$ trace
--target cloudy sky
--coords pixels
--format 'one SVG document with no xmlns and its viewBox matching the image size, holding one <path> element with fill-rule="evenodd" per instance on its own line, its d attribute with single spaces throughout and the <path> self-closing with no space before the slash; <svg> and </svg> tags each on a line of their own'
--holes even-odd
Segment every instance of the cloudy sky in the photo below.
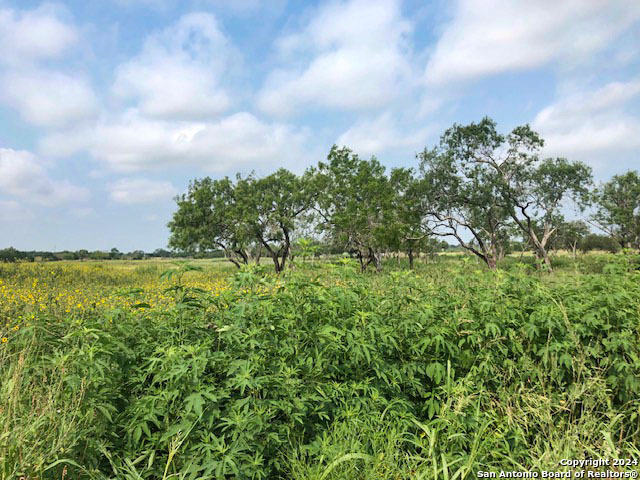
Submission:
<svg viewBox="0 0 640 480">
<path fill-rule="evenodd" d="M 190 179 L 207 175 L 217 177 L 255 170 L 261 176 L 283 166 L 297 172 L 325 157 L 332 144 L 347 145 L 364 156 L 376 155 L 387 166 L 416 166 L 415 153 L 433 144 L 450 124 L 475 121 L 489 114 L 504 131 L 529 122 L 546 138 L 546 153 L 589 163 L 599 181 L 640 165 L 640 2 L 636 0 L 324 0 L 72 0 L 49 3 L 27 0 L 0 0 L 0 248 L 12 245 L 19 249 L 153 249 L 167 246 L 167 223 L 174 208 L 173 196 L 185 190 Z"/>
</svg>

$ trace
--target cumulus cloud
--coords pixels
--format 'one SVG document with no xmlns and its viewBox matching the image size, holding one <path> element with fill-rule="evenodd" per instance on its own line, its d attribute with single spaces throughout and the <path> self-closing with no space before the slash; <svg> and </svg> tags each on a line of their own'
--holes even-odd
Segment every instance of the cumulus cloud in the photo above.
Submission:
<svg viewBox="0 0 640 480">
<path fill-rule="evenodd" d="M 61 153 L 68 154 L 87 148 L 93 157 L 103 162 L 112 171 L 132 171 L 151 170 L 164 167 L 192 165 L 200 167 L 211 172 L 226 173 L 240 169 L 287 164 L 304 158 L 303 145 L 309 136 L 307 130 L 284 124 L 266 122 L 247 112 L 241 112 L 210 122 L 185 122 L 151 119 L 142 115 L 137 110 L 130 110 L 121 115 L 99 122 L 95 129 L 87 130 L 78 135 L 59 133 L 44 139 L 40 147 L 49 154 Z"/>
<path fill-rule="evenodd" d="M 294 57 L 300 66 L 277 69 L 270 74 L 258 96 L 258 105 L 263 111 L 273 115 L 288 115 L 307 107 L 320 107 L 348 110 L 364 110 L 384 106 L 403 92 L 411 81 L 412 73 L 406 39 L 411 30 L 411 25 L 402 15 L 399 0 L 347 0 L 324 4 L 300 32 L 281 38 L 278 43 L 283 57 Z"/>
<path fill-rule="evenodd" d="M 152 170 L 176 166 L 196 166 L 210 172 L 227 173 L 234 171 L 290 163 L 303 157 L 303 143 L 308 137 L 307 130 L 281 123 L 267 122 L 248 112 L 223 114 L 230 105 L 229 94 L 220 86 L 237 53 L 222 32 L 214 16 L 202 12 L 184 15 L 175 25 L 149 36 L 140 54 L 117 68 L 112 93 L 128 105 L 116 104 L 113 112 L 104 111 L 94 125 L 87 125 L 49 133 L 40 140 L 39 148 L 42 153 L 53 156 L 67 156 L 86 150 L 109 170 L 124 172 Z"/>
<path fill-rule="evenodd" d="M 91 147 L 95 134 L 95 125 L 76 126 L 72 128 L 49 132 L 38 140 L 38 152 L 43 155 L 49 157 L 60 157 L 58 158 L 68 157 L 80 152 L 87 150 Z"/>
<path fill-rule="evenodd" d="M 231 102 L 228 94 L 220 85 L 220 80 L 233 55 L 233 49 L 221 30 L 214 16 L 204 13 L 193 13 L 184 16 L 173 26 L 148 38 L 140 55 L 118 67 L 113 92 L 119 98 L 136 102 L 139 109 L 143 114 L 153 117 L 186 120 L 202 119 L 220 114 L 228 108 Z"/>
<path fill-rule="evenodd" d="M 612 164 L 616 162 L 615 154 L 637 151 L 640 146 L 640 117 L 629 110 L 629 104 L 640 95 L 640 80 L 636 79 L 628 82 L 612 82 L 596 90 L 576 92 L 562 98 L 543 109 L 536 115 L 532 125 L 545 139 L 545 154 L 557 156 L 565 156 L 578 160 L 588 161 L 596 167 L 602 167 L 608 163 Z"/>
<path fill-rule="evenodd" d="M 8 8 L 0 8 L 0 62 L 7 64 L 21 64 L 35 60 L 51 58 L 59 56 L 78 41 L 78 33 L 74 26 L 63 20 L 60 9 L 48 4 L 32 10 L 18 11 Z"/>
<path fill-rule="evenodd" d="M 517 0 L 458 0 L 453 18 L 447 26 L 438 42 L 426 68 L 427 83 L 441 85 L 454 81 L 461 81 L 503 72 L 536 68 L 555 60 L 574 62 L 588 59 L 592 54 L 605 48 L 623 32 L 640 19 L 640 2 L 624 0 L 612 0 L 605 2 L 597 0 L 565 0 L 560 2 Z"/>
<path fill-rule="evenodd" d="M 0 102 L 17 110 L 23 119 L 33 125 L 58 128 L 94 117 L 98 111 L 98 101 L 88 80 L 81 76 L 68 75 L 58 72 L 40 69 L 14 70 L 0 76 Z"/>
<path fill-rule="evenodd" d="M 68 74 L 49 68 L 42 68 L 43 62 L 60 58 L 79 42 L 79 35 L 75 27 L 63 19 L 65 11 L 60 8 L 47 4 L 34 10 L 16 10 L 0 8 L 0 103 L 16 110 L 25 121 L 35 126 L 60 128 L 93 117 L 98 109 L 98 103 L 90 82 L 86 76 L 79 74 Z"/>
<path fill-rule="evenodd" d="M 168 181 L 158 181 L 141 178 L 124 178 L 108 185 L 110 197 L 114 202 L 127 205 L 150 203 L 166 200 L 170 200 L 177 192 L 176 188 Z"/>
<path fill-rule="evenodd" d="M 72 184 L 65 180 L 60 181 L 49 178 L 45 168 L 33 153 L 26 151 L 0 148 L 0 193 L 18 198 L 24 201 L 31 202 L 47 206 L 56 206 L 64 203 L 87 200 L 89 193 L 87 189 Z"/>
<path fill-rule="evenodd" d="M 415 152 L 424 148 L 428 137 L 432 132 L 430 128 L 402 130 L 397 126 L 393 118 L 388 112 L 377 117 L 360 120 L 340 136 L 336 143 L 340 145 L 345 145 L 362 155 L 377 155 L 392 150 L 411 150 Z"/>
<path fill-rule="evenodd" d="M 244 14 L 251 12 L 263 11 L 268 9 L 278 11 L 285 7 L 287 0 L 269 0 L 268 2 L 263 0 L 200 0 L 199 3 L 203 6 L 235 13 Z M 117 5 L 125 7 L 149 7 L 162 10 L 179 5 L 182 0 L 111 0 Z"/>
</svg>

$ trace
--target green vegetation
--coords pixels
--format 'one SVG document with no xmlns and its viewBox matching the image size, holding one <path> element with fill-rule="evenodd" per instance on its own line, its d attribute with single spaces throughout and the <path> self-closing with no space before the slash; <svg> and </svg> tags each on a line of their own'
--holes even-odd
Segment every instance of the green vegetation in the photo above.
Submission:
<svg viewBox="0 0 640 480">
<path fill-rule="evenodd" d="M 276 273 L 283 270 L 299 238 L 312 237 L 328 251 L 346 253 L 357 259 L 363 272 L 371 265 L 380 273 L 384 254 L 406 254 L 411 268 L 416 254 L 432 252 L 444 238 L 452 239 L 463 249 L 475 255 L 492 270 L 511 251 L 515 239 L 522 249 L 534 252 L 541 268 L 552 271 L 552 252 L 559 248 L 570 249 L 575 256 L 578 249 L 611 248 L 594 235 L 583 220 L 566 220 L 571 207 L 623 248 L 640 249 L 640 175 L 634 172 L 614 177 L 601 187 L 593 188 L 591 168 L 581 162 L 558 158 L 539 158 L 544 140 L 527 125 L 517 127 L 507 134 L 498 133 L 496 122 L 485 116 L 480 122 L 453 126 L 444 132 L 438 145 L 418 154 L 418 171 L 411 168 L 394 168 L 389 171 L 374 157 L 366 161 L 346 147 L 332 147 L 326 159 L 299 176 L 282 169 L 263 178 L 237 175 L 235 180 L 206 178 L 192 181 L 187 193 L 176 198 L 178 208 L 168 226 L 171 230 L 170 245 L 179 250 L 200 253 L 219 249 L 239 268 L 253 257 L 259 261 L 263 248 L 273 260 Z"/>
<path fill-rule="evenodd" d="M 0 290 L 0 417 L 0 470 L 2 478 L 161 479 L 391 479 L 462 480 L 478 477 L 478 471 L 565 471 L 561 459 L 623 458 L 640 461 L 640 258 L 635 250 L 640 246 L 640 175 L 631 171 L 593 189 L 590 168 L 579 162 L 537 157 L 544 142 L 527 124 L 501 135 L 491 119 L 447 129 L 437 146 L 419 153 L 417 169 L 384 167 L 376 158 L 364 160 L 347 148 L 332 147 L 327 159 L 298 176 L 282 168 L 271 175 L 193 180 L 169 223 L 171 252 L 157 249 L 144 264 L 145 252 L 59 252 L 40 259 L 82 261 L 34 264 L 38 252 L 0 251 Z M 167 263 L 179 250 L 208 261 Z M 444 254 L 446 237 L 458 241 L 457 251 Z M 566 219 L 568 201 L 584 219 Z M 582 254 L 595 249 L 612 253 Z"/>
<path fill-rule="evenodd" d="M 532 257 L 507 257 L 492 271 L 470 256 L 450 255 L 416 263 L 413 271 L 402 270 L 389 260 L 382 275 L 361 274 L 357 261 L 300 263 L 278 275 L 263 273 L 264 267 L 246 267 L 231 275 L 217 267 L 182 264 L 161 278 L 157 263 L 121 271 L 111 265 L 0 265 L 3 294 L 0 355 L 0 413 L 0 474 L 2 478 L 168 479 L 173 478 L 414 479 L 475 479 L 477 471 L 559 469 L 560 458 L 640 458 L 640 267 L 637 255 L 558 256 L 553 274 L 536 271 Z M 102 289 L 127 302 L 101 307 L 99 302 L 65 313 L 58 290 L 77 292 L 89 285 L 99 296 Z M 28 301 L 30 284 L 47 308 Z M 147 300 L 151 288 L 163 289 L 157 300 Z"/>
</svg>

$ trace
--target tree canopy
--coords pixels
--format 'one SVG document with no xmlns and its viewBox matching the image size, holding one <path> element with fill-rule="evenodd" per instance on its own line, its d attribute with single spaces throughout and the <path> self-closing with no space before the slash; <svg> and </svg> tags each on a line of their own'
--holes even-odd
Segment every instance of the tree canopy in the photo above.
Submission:
<svg viewBox="0 0 640 480">
<path fill-rule="evenodd" d="M 363 159 L 347 147 L 333 146 L 325 160 L 297 175 L 283 168 L 260 179 L 254 174 L 214 180 L 208 178 L 193 180 L 186 194 L 175 197 L 178 208 L 169 224 L 171 235 L 169 244 L 172 248 L 195 252 L 222 250 L 230 261 L 239 266 L 248 263 L 252 254 L 258 261 L 263 251 L 271 257 L 276 272 L 281 272 L 292 259 L 296 248 L 308 255 L 308 245 L 325 245 L 324 251 L 346 252 L 357 258 L 363 272 L 371 265 L 379 272 L 385 252 L 404 252 L 412 268 L 415 254 L 433 250 L 434 237 L 451 238 L 493 269 L 511 248 L 513 236 L 523 238 L 522 248 L 530 247 L 542 264 L 551 271 L 552 263 L 549 253 L 553 248 L 567 248 L 575 254 L 581 244 L 591 233 L 585 222 L 565 218 L 571 207 L 577 215 L 594 201 L 597 207 L 592 219 L 624 247 L 640 247 L 640 177 L 637 172 L 618 175 L 593 193 L 591 169 L 583 163 L 562 158 L 540 158 L 544 140 L 528 125 L 519 126 L 505 134 L 499 133 L 495 122 L 487 117 L 478 122 L 465 125 L 455 124 L 444 132 L 438 144 L 417 154 L 418 168 L 394 168 L 389 170 L 375 157 Z"/>
<path fill-rule="evenodd" d="M 616 175 L 597 190 L 595 194 L 597 209 L 593 217 L 598 226 L 617 241 L 622 248 L 640 248 L 640 176 L 637 171 L 630 171 L 621 175 Z"/>
</svg>

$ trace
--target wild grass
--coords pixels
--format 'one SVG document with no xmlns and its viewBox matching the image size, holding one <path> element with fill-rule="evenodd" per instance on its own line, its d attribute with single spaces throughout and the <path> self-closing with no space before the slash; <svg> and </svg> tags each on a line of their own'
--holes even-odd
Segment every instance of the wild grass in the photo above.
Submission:
<svg viewBox="0 0 640 480">
<path fill-rule="evenodd" d="M 566 261 L 551 276 L 523 263 L 509 261 L 494 273 L 463 256 L 418 264 L 415 273 L 393 268 L 381 275 L 361 275 L 349 261 L 301 266 L 278 277 L 251 268 L 235 273 L 185 267 L 161 279 L 155 264 L 116 272 L 108 265 L 84 272 L 85 266 L 66 265 L 59 270 L 17 266 L 0 268 L 7 295 L 34 282 L 47 309 L 34 311 L 29 299 L 0 305 L 4 343 L 0 345 L 0 471 L 3 478 L 166 479 L 170 478 L 423 479 L 455 480 L 476 477 L 478 471 L 561 469 L 560 458 L 638 458 L 640 443 L 640 276 L 633 259 L 616 255 Z M 125 284 L 134 290 L 135 301 L 68 312 L 57 307 L 45 289 L 89 290 L 92 295 L 110 291 L 120 300 Z M 157 288 L 170 301 L 142 305 Z"/>
</svg>

